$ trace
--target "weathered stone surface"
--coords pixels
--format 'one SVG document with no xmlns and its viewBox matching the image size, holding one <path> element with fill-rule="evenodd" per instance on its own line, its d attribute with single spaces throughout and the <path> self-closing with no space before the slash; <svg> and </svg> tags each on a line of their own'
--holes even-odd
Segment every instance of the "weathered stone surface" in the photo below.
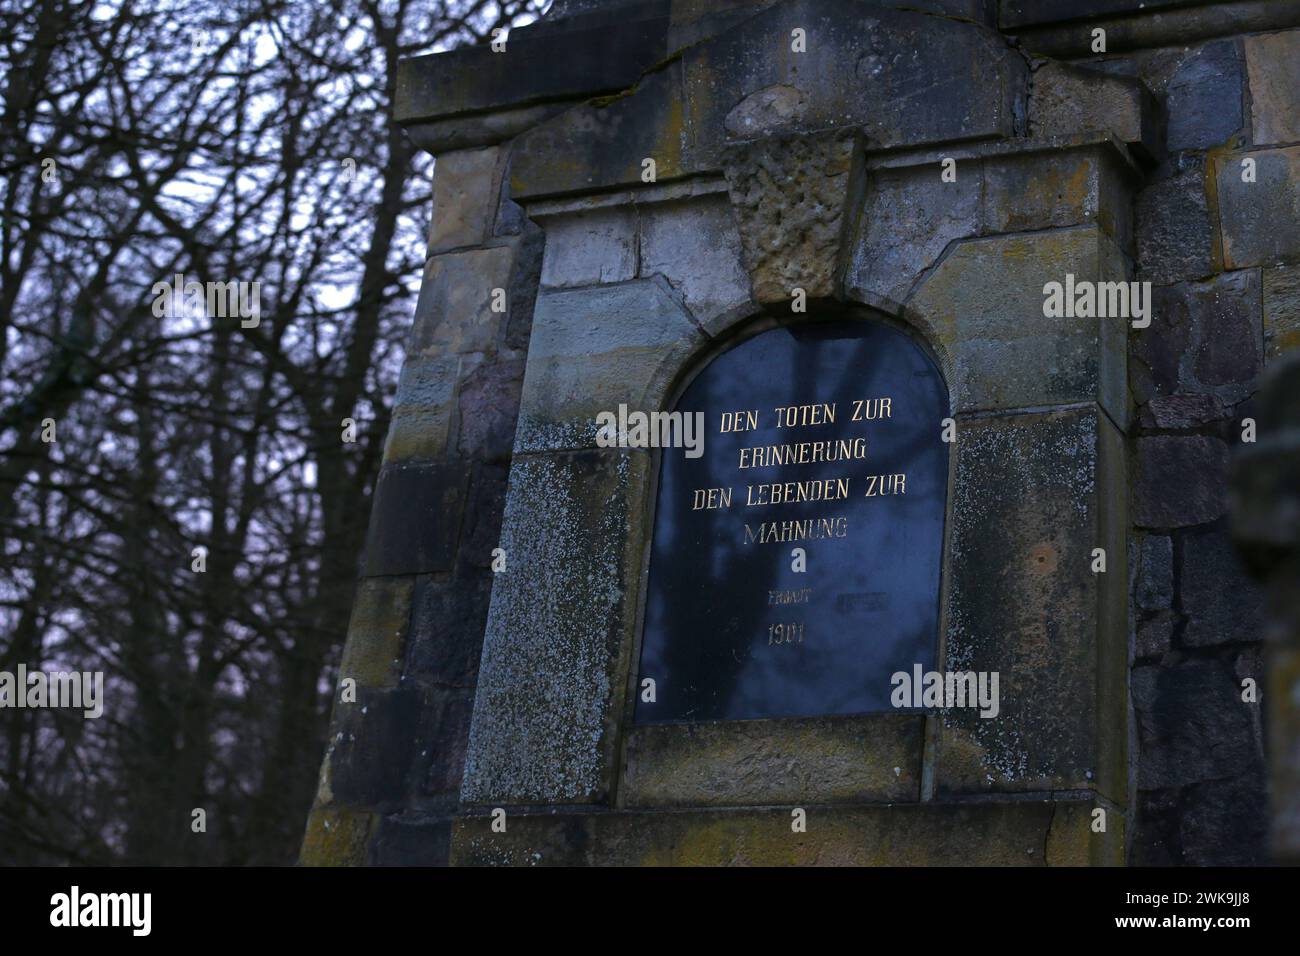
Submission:
<svg viewBox="0 0 1300 956">
<path fill-rule="evenodd" d="M 508 38 L 508 55 L 497 54 L 486 44 L 462 47 L 456 51 L 399 60 L 393 116 L 404 125 L 436 118 L 530 104 L 543 100 L 574 99 L 623 89 L 635 82 L 641 72 L 666 56 L 667 17 L 621 20 L 617 30 L 605 24 L 566 31 L 522 33 Z"/>
<path fill-rule="evenodd" d="M 1300 29 L 1277 33 L 1245 37 L 1243 41 L 1249 75 L 1252 110 L 1253 143 L 1258 146 L 1300 141 Z"/>
<path fill-rule="evenodd" d="M 866 206 L 845 284 L 853 295 L 902 303 L 921 274 L 938 260 L 952 241 L 976 235 L 980 231 L 981 195 L 983 188 L 982 163 L 959 164 L 956 183 L 941 183 L 938 166 L 930 165 L 914 169 L 877 171 L 871 178 Z"/>
<path fill-rule="evenodd" d="M 380 688 L 396 686 L 401 670 L 401 661 L 412 601 L 413 582 L 411 578 L 365 579 L 358 585 L 339 674 L 340 680 L 351 677 L 361 686 Z"/>
<path fill-rule="evenodd" d="M 1013 135 L 1023 108 L 1027 70 L 1023 61 L 996 32 L 971 23 L 908 11 L 887 10 L 847 0 L 797 0 L 772 6 L 719 35 L 691 46 L 644 77 L 629 94 L 577 106 L 520 137 L 515 144 L 511 186 L 515 197 L 532 197 L 639 184 L 643 158 L 655 158 L 659 180 L 720 169 L 728 115 L 750 96 L 781 86 L 802 93 L 804 103 L 785 125 L 805 131 L 860 127 L 871 149 Z M 796 27 L 805 30 L 810 44 L 808 55 L 779 55 L 772 47 L 774 37 L 789 38 Z M 762 112 L 765 122 L 776 122 L 754 102 L 734 117 L 733 126 Z M 783 101 L 792 106 L 793 94 L 784 94 Z M 914 55 L 924 47 L 927 57 Z"/>
<path fill-rule="evenodd" d="M 384 463 L 389 464 L 415 459 L 431 459 L 443 457 L 448 449 L 452 422 L 456 411 L 456 390 L 461 361 L 457 356 L 431 357 L 411 355 L 403 365 L 396 392 L 390 425 L 384 451 Z"/>
<path fill-rule="evenodd" d="M 470 496 L 466 511 L 458 557 L 457 574 L 462 581 L 466 581 L 469 570 L 487 571 L 492 565 L 492 551 L 498 546 L 508 480 L 508 465 L 477 462 L 472 466 Z"/>
<path fill-rule="evenodd" d="M 459 536 L 466 491 L 467 469 L 461 464 L 424 464 L 404 463 L 384 467 L 378 480 L 366 545 L 366 576 L 416 574 L 451 570 Z"/>
<path fill-rule="evenodd" d="M 383 818 L 379 825 L 372 856 L 374 864 L 380 866 L 420 866 L 443 865 L 447 862 L 450 851 L 451 819 L 412 817 L 394 815 Z"/>
<path fill-rule="evenodd" d="M 546 234 L 546 246 L 542 269 L 541 284 L 552 287 L 581 286 L 632 279 L 637 273 L 636 227 L 634 210 L 613 207 L 588 210 L 541 220 Z"/>
<path fill-rule="evenodd" d="M 661 274 L 679 292 L 695 318 L 710 333 L 719 332 L 756 308 L 750 297 L 749 278 L 743 267 L 739 232 L 729 203 L 725 196 L 709 196 L 696 200 L 649 204 L 640 207 L 640 273 L 643 278 Z"/>
<path fill-rule="evenodd" d="M 503 333 L 505 316 L 492 311 L 493 290 L 510 288 L 514 246 L 519 240 L 513 240 L 508 244 L 486 249 L 449 253 L 432 257 L 426 266 L 416 309 L 415 321 L 408 343 L 408 353 L 424 353 L 436 358 L 458 353 L 487 352 L 494 350 Z"/>
<path fill-rule="evenodd" d="M 1031 135 L 1039 138 L 1076 135 L 1083 132 L 1112 133 L 1124 142 L 1138 146 L 1149 154 L 1159 153 L 1159 131 L 1154 120 L 1155 110 L 1151 95 L 1139 81 L 1128 77 L 1115 76 L 1061 62 L 1050 61 L 1038 68 L 1032 75 L 1032 92 L 1029 105 L 1029 127 Z"/>
<path fill-rule="evenodd" d="M 1122 318 L 1060 319 L 1043 316 L 1045 283 L 1064 282 L 1067 273 L 1092 281 L 1120 281 L 1126 279 L 1112 245 L 1096 225 L 1046 233 L 966 240 L 951 248 L 907 302 L 908 312 L 938 346 L 956 411 L 1018 408 L 1098 400 L 1118 422 L 1128 421 L 1125 381 L 1127 321 Z"/>
<path fill-rule="evenodd" d="M 360 866 L 368 862 L 370 838 L 379 821 L 374 814 L 341 808 L 329 808 L 317 806 L 313 808 L 308 821 L 300 858 L 303 866 Z"/>
<path fill-rule="evenodd" d="M 1135 646 L 1135 656 L 1139 659 L 1153 657 L 1159 657 L 1171 649 L 1176 620 L 1172 612 L 1164 611 L 1151 618 L 1140 622 L 1137 626 Z"/>
<path fill-rule="evenodd" d="M 433 185 L 433 213 L 429 239 L 429 254 L 482 243 L 492 235 L 494 218 L 498 209 L 504 153 L 498 146 L 484 149 L 449 152 L 437 156 Z"/>
<path fill-rule="evenodd" d="M 984 161 L 983 231 L 987 233 L 1026 231 L 1098 223 L 1122 248 L 1127 246 L 1131 232 L 1129 190 L 1111 149 L 1088 148 L 1056 153 L 1037 153 L 1021 157 L 989 158 Z"/>
<path fill-rule="evenodd" d="M 1136 231 L 1139 278 L 1160 285 L 1210 275 L 1214 270 L 1212 247 L 1213 231 L 1206 199 L 1203 170 L 1195 163 L 1190 163 L 1186 168 L 1174 175 L 1151 184 L 1139 193 L 1136 202 Z"/>
<path fill-rule="evenodd" d="M 1152 326 L 1132 332 L 1130 377 L 1134 398 L 1139 404 L 1174 396 L 1206 395 L 1215 398 L 1219 406 L 1235 404 L 1252 395 L 1263 366 L 1260 277 L 1255 269 L 1219 275 L 1206 282 L 1176 284 L 1154 290 Z M 1175 420 L 1181 415 L 1196 417 L 1213 413 L 1214 404 L 1201 406 L 1164 403 L 1151 412 Z"/>
<path fill-rule="evenodd" d="M 1133 669 L 1133 702 L 1138 723 L 1139 757 L 1139 789 L 1146 790 L 1184 786 L 1202 781 L 1235 777 L 1262 762 L 1247 705 L 1241 701 L 1238 681 L 1221 661 L 1195 659 L 1168 666 L 1140 666 Z"/>
<path fill-rule="evenodd" d="M 1258 587 L 1247 574 L 1224 529 L 1216 528 L 1186 533 L 1181 538 L 1180 557 L 1181 606 L 1188 619 L 1183 632 L 1183 643 L 1192 646 L 1209 646 L 1231 642 L 1260 640 L 1263 635 L 1262 609 L 1264 598 Z"/>
<path fill-rule="evenodd" d="M 471 726 L 474 698 L 473 692 L 438 690 L 430 694 L 422 722 L 418 766 L 424 769 L 420 792 L 427 796 L 445 796 L 447 809 L 453 809 L 461 787 L 467 744 Z"/>
<path fill-rule="evenodd" d="M 1266 357 L 1270 362 L 1286 352 L 1300 350 L 1300 267 L 1274 267 L 1263 269 L 1263 332 Z"/>
<path fill-rule="evenodd" d="M 1129 865 L 1145 867 L 1152 866 L 1175 866 L 1182 862 L 1180 827 L 1181 812 L 1178 787 L 1159 790 L 1140 790 L 1137 795 L 1133 846 L 1130 854 Z"/>
<path fill-rule="evenodd" d="M 872 801 L 916 801 L 919 797 L 923 719 L 908 715 L 861 718 L 826 718 L 776 721 L 757 720 L 637 726 L 629 731 L 621 793 L 622 804 L 629 807 L 680 806 L 796 805 Z"/>
<path fill-rule="evenodd" d="M 1185 4 L 1188 0 L 1000 0 L 1000 24 L 1004 29 L 1123 13 L 1135 13 L 1142 10 L 1156 10 Z"/>
<path fill-rule="evenodd" d="M 1205 45 L 1185 58 L 1168 83 L 1166 105 L 1168 116 L 1166 139 L 1169 150 L 1202 149 L 1223 144 L 1240 131 L 1243 125 L 1242 104 L 1243 71 L 1235 40 L 1222 40 Z"/>
<path fill-rule="evenodd" d="M 1172 395 L 1153 397 L 1142 409 L 1140 419 L 1143 428 L 1168 429 L 1189 429 L 1229 418 L 1230 410 L 1223 401 L 1211 395 Z"/>
<path fill-rule="evenodd" d="M 447 687 L 473 688 L 476 680 L 491 592 L 491 576 L 476 575 L 452 582 L 436 582 L 427 576 L 420 577 L 414 589 L 410 637 L 405 656 L 404 676 L 409 681 L 421 681 Z"/>
<path fill-rule="evenodd" d="M 1180 831 L 1183 865 L 1194 866 L 1237 867 L 1266 865 L 1269 861 L 1266 844 L 1269 817 L 1264 776 L 1259 761 L 1251 761 L 1250 771 L 1227 780 L 1207 780 L 1191 786 L 1186 792 L 1180 819 Z"/>
<path fill-rule="evenodd" d="M 500 463 L 509 459 L 513 447 L 526 361 L 521 358 L 498 358 L 476 365 L 466 373 L 459 392 L 457 450 L 462 457 Z"/>
<path fill-rule="evenodd" d="M 801 123 L 808 106 L 808 99 L 802 91 L 794 87 L 781 84 L 775 84 L 750 94 L 742 100 L 727 114 L 724 124 L 729 135 L 738 139 L 751 139 L 761 136 L 794 132 Z"/>
<path fill-rule="evenodd" d="M 1171 537 L 1156 535 L 1147 535 L 1143 537 L 1140 555 L 1136 597 L 1138 606 L 1143 610 L 1155 610 L 1171 608 L 1173 599 L 1173 546 Z"/>
<path fill-rule="evenodd" d="M 938 803 L 809 808 L 807 833 L 791 835 L 789 807 L 672 812 L 638 811 L 580 815 L 547 813 L 510 815 L 506 833 L 492 833 L 488 816 L 457 819 L 453 829 L 453 864 L 533 866 L 556 865 L 753 865 L 925 866 L 930 865 L 1082 865 L 1120 862 L 1113 848 L 1087 836 L 1092 803 L 1077 801 L 1019 801 L 1007 803 L 942 804 Z M 1075 813 L 1060 813 L 1063 805 L 1077 809 Z"/>
<path fill-rule="evenodd" d="M 1228 154 L 1218 157 L 1215 164 L 1224 267 L 1230 269 L 1300 261 L 1300 146 L 1283 149 L 1272 149 Z M 1256 182 L 1242 182 L 1242 160 L 1249 158 L 1255 161 Z"/>
<path fill-rule="evenodd" d="M 684 362 L 686 356 L 704 337 L 664 279 L 657 278 L 604 287 L 543 292 L 538 299 L 516 437 L 516 451 L 595 447 L 596 415 L 602 411 L 616 412 L 621 402 L 631 410 L 652 411 L 662 409 L 671 378 Z"/>
<path fill-rule="evenodd" d="M 405 689 L 373 691 L 359 687 L 356 702 L 337 704 L 333 728 L 334 736 L 328 744 L 329 788 L 335 802 L 347 805 L 393 807 L 400 805 L 406 790 L 408 769 L 414 756 L 411 743 L 417 736 L 421 706 L 420 695 L 414 691 Z"/>
<path fill-rule="evenodd" d="M 1226 484 L 1229 457 L 1227 445 L 1219 438 L 1207 436 L 1154 436 L 1138 439 L 1136 446 L 1136 466 L 1133 493 L 1135 523 L 1142 528 L 1175 528 L 1210 522 L 1222 516 L 1226 509 Z"/>
<path fill-rule="evenodd" d="M 1126 784 L 1122 736 L 1099 731 L 1111 719 L 1122 720 L 1126 705 L 1120 692 L 1128 658 L 1122 439 L 1096 407 L 1068 412 L 973 419 L 959 424 L 949 586 L 947 670 L 999 671 L 1001 707 L 998 717 L 987 720 L 968 710 L 947 711 L 942 718 L 935 758 L 936 794 L 1094 788 L 1121 802 Z M 1106 548 L 1109 565 L 1106 575 L 1091 572 L 1092 548 Z"/>
<path fill-rule="evenodd" d="M 864 185 L 863 152 L 860 138 L 853 133 L 836 133 L 813 136 L 778 138 L 733 145 L 726 150 L 724 162 L 731 201 L 734 208 L 755 301 L 766 304 L 790 300 L 798 287 L 813 299 L 833 296 L 838 289 L 848 252 L 847 248 Z"/>
<path fill-rule="evenodd" d="M 523 456 L 514 461 L 501 541 L 510 569 L 495 578 L 461 797 L 468 803 L 579 803 L 597 800 L 609 789 L 623 686 L 620 665 L 630 651 L 624 644 L 633 604 L 625 577 L 631 547 L 639 554 L 644 531 L 633 518 L 642 514 L 647 463 L 644 451 Z"/>
</svg>

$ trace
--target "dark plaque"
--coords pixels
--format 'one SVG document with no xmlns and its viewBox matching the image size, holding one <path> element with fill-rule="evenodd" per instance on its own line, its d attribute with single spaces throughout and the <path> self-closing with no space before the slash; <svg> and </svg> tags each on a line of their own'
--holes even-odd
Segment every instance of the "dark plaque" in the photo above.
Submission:
<svg viewBox="0 0 1300 956">
<path fill-rule="evenodd" d="M 836 321 L 770 329 L 716 357 L 685 390 L 677 410 L 704 413 L 704 454 L 692 459 L 676 448 L 663 450 L 650 566 L 645 627 L 637 685 L 636 719 L 639 723 L 890 712 L 891 674 L 932 669 L 935 657 L 949 447 L 943 440 L 943 421 L 949 414 L 946 388 L 934 363 L 910 337 L 878 322 Z M 642 681 L 654 679 L 655 701 L 644 701 Z"/>
</svg>

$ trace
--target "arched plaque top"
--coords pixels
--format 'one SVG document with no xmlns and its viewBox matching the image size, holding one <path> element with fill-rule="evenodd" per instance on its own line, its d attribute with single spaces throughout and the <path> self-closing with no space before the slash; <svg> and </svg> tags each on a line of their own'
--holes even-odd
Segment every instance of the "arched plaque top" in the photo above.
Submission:
<svg viewBox="0 0 1300 956">
<path fill-rule="evenodd" d="M 949 458 L 943 422 L 949 415 L 948 391 L 934 362 L 911 336 L 876 320 L 835 320 L 774 328 L 749 338 L 713 359 L 684 390 L 676 410 L 703 416 L 703 454 L 689 458 L 684 448 L 663 450 L 634 717 L 642 723 L 891 712 L 891 674 L 934 668 Z"/>
</svg>

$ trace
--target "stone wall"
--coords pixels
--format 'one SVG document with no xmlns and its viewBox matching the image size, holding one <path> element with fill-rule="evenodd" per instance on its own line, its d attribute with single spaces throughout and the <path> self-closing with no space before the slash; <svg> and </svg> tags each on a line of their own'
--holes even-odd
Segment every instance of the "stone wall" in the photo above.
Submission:
<svg viewBox="0 0 1300 956">
<path fill-rule="evenodd" d="M 531 862 L 533 852 L 578 861 L 719 862 L 748 841 L 754 862 L 892 862 L 850 844 L 896 828 L 908 863 L 951 861 L 980 826 L 1007 837 L 983 859 L 1013 863 L 1023 840 L 1033 863 L 1113 859 L 1088 848 L 1084 790 L 1130 822 L 1117 828 L 1131 864 L 1263 862 L 1266 788 L 1261 708 L 1241 700 L 1243 678 L 1262 683 L 1260 600 L 1226 537 L 1227 470 L 1264 367 L 1300 339 L 1300 11 L 1283 4 L 1095 1 L 1073 3 L 966 0 L 706 4 L 657 0 L 618 7 L 572 2 L 518 38 L 508 69 L 477 51 L 411 61 L 399 97 L 403 122 L 438 157 L 428 265 L 396 404 L 341 676 L 358 680 L 357 702 L 339 703 L 302 854 L 305 863 L 445 863 L 458 828 L 465 862 Z M 663 781 L 643 776 L 619 729 L 636 602 L 651 460 L 645 452 L 594 453 L 590 422 L 598 408 L 664 402 L 683 366 L 798 281 L 829 302 L 858 303 L 915 325 L 939 349 L 958 413 L 972 424 L 963 456 L 1042 496 L 1039 508 L 981 513 L 989 498 L 973 485 L 958 490 L 955 548 L 986 549 L 982 562 L 1082 560 L 1106 526 L 1128 528 L 1127 561 L 1111 559 L 1120 587 L 1065 577 L 1056 592 L 992 591 L 956 575 L 956 600 L 981 635 L 998 629 L 1006 600 L 1097 630 L 1097 643 L 1048 641 L 1033 654 L 1056 654 L 1045 674 L 1091 674 L 1075 686 L 1044 677 L 1010 737 L 967 744 L 960 726 L 940 730 L 900 787 L 926 799 L 983 790 L 1004 791 L 1076 794 L 1020 818 L 1003 806 L 957 809 L 920 803 L 898 817 L 859 806 L 798 850 L 755 838 L 755 811 L 712 811 L 693 824 L 683 815 L 521 817 L 508 847 L 484 837 L 476 806 L 621 808 L 620 775 L 635 793 L 661 793 Z M 966 90 L 958 74 L 923 101 L 905 98 L 932 75 L 890 74 L 911 110 L 868 109 L 844 123 L 865 139 L 808 149 L 807 127 L 838 123 L 795 87 L 761 79 L 763 66 L 733 54 L 786 15 L 843 22 L 839 7 L 880 9 L 895 39 L 916 32 L 951 65 L 966 55 L 1001 72 L 990 90 Z M 1043 332 L 1041 284 L 1064 275 L 1151 280 L 1156 294 L 1151 328 Z M 752 201 L 747 183 L 774 165 L 804 170 L 824 213 L 802 225 L 794 207 L 775 220 L 825 272 L 791 276 L 762 261 L 774 194 Z M 823 78 L 851 99 L 869 38 L 844 36 L 843 71 Z M 1050 508 L 1042 477 L 1093 503 L 1072 518 Z M 1112 615 L 1128 616 L 1128 652 L 1100 643 Z M 969 638 L 969 654 L 1020 654 L 995 634 Z M 776 773 L 787 745 L 771 735 L 754 748 Z M 957 158 L 958 182 L 936 186 L 940 157 Z M 658 158 L 660 184 L 640 183 L 640 157 Z M 448 84 L 459 57 L 480 82 Z M 489 570 L 496 547 L 504 548 L 511 581 Z M 1094 26 L 1107 29 L 1109 54 L 1090 51 Z M 808 725 L 787 746 L 831 739 Z M 1097 708 L 1055 708 L 1085 692 Z M 727 146 L 760 135 L 764 154 Z M 715 90 L 764 88 L 733 102 Z M 563 633 L 553 647 L 520 636 Z M 1242 181 L 1242 159 L 1254 160 L 1255 182 Z M 1000 521 L 1024 526 L 996 541 Z M 961 620 L 948 638 L 962 652 Z"/>
</svg>

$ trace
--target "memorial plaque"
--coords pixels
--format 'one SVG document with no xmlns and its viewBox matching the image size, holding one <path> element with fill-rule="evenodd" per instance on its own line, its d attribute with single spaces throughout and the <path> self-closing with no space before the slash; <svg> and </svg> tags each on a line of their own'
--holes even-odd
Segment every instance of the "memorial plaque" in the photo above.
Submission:
<svg viewBox="0 0 1300 956">
<path fill-rule="evenodd" d="M 942 421 L 950 414 L 946 389 L 936 365 L 909 336 L 882 323 L 845 320 L 770 329 L 715 358 L 684 391 L 676 410 L 705 415 L 703 454 L 691 459 L 680 449 L 663 450 L 652 546 L 635 716 L 642 723 L 890 712 L 891 674 L 934 667 L 949 447 L 942 439 Z M 653 678 L 655 701 L 644 700 L 642 681 Z"/>
</svg>

